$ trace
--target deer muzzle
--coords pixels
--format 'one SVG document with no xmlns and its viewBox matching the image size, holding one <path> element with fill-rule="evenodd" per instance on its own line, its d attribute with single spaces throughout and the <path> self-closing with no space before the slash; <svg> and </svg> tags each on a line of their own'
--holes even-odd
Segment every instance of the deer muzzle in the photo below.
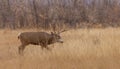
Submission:
<svg viewBox="0 0 120 69">
<path fill-rule="evenodd" d="M 59 43 L 63 43 L 63 40 L 61 39 L 58 40 Z"/>
</svg>

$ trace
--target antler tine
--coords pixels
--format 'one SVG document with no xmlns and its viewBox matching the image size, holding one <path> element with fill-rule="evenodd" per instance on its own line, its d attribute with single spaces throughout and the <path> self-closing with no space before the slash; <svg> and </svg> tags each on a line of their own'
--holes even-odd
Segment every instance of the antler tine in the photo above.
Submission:
<svg viewBox="0 0 120 69">
<path fill-rule="evenodd" d="M 56 33 L 56 28 L 55 24 L 52 24 L 52 27 L 53 33 Z"/>
<path fill-rule="evenodd" d="M 69 30 L 64 30 L 60 32 L 59 33 L 59 34 L 64 32 Z"/>
</svg>

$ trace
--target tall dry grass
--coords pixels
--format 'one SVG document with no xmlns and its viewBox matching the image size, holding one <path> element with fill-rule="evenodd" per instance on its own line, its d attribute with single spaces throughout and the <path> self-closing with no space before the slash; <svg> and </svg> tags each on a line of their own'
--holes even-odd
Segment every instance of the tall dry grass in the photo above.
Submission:
<svg viewBox="0 0 120 69">
<path fill-rule="evenodd" d="M 59 43 L 54 44 L 54 48 L 52 47 L 53 45 L 50 45 L 50 49 L 51 47 L 52 51 L 43 50 L 42 51 L 40 46 L 35 46 L 31 45 L 27 46 L 27 47 L 24 52 L 24 56 L 19 56 L 17 51 L 19 44 L 20 46 L 20 42 L 17 38 L 17 36 L 19 32 L 23 32 L 23 30 L 15 30 L 14 31 L 8 30 L 0 30 L 0 69 L 120 69 L 120 32 L 120 28 L 107 28 L 105 29 L 84 29 L 70 30 L 61 34 L 64 40 L 64 43 L 62 44 L 57 44 Z M 25 31 L 39 31 L 37 30 L 24 30 Z"/>
</svg>

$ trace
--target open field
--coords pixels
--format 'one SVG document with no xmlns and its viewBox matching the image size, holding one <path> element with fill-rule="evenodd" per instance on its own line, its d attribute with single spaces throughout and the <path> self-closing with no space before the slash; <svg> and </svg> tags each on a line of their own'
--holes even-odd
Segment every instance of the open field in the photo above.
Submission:
<svg viewBox="0 0 120 69">
<path fill-rule="evenodd" d="M 27 46 L 27 47 L 24 52 L 24 56 L 19 56 L 18 53 L 18 46 L 20 45 L 20 41 L 17 38 L 18 33 L 23 32 L 23 30 L 12 30 L 14 31 L 8 30 L 0 30 L 0 69 L 120 69 L 120 28 L 108 28 L 104 29 L 84 29 L 70 30 L 63 33 L 60 35 L 63 37 L 64 43 L 62 44 L 57 44 L 59 43 L 54 44 L 54 49 L 52 44 L 50 47 L 52 50 L 53 51 L 42 50 L 40 46 L 35 46 L 31 45 Z M 39 31 L 37 30 L 24 30 L 27 31 Z"/>
</svg>

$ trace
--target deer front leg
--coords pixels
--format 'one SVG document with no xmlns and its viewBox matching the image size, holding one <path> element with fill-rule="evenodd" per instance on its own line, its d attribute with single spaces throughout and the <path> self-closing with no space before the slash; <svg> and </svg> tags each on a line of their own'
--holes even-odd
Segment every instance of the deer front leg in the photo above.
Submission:
<svg viewBox="0 0 120 69">
<path fill-rule="evenodd" d="M 51 50 L 48 46 L 44 47 L 48 50 Z"/>
<path fill-rule="evenodd" d="M 45 49 L 50 50 L 50 48 L 48 46 L 48 41 L 41 41 L 39 44 L 41 45 L 42 51 L 44 47 Z"/>
<path fill-rule="evenodd" d="M 41 45 L 41 49 L 43 50 L 44 48 L 48 50 L 51 49 L 46 45 Z"/>
<path fill-rule="evenodd" d="M 44 45 L 44 49 L 45 48 L 48 50 L 52 50 L 46 45 Z"/>
</svg>

